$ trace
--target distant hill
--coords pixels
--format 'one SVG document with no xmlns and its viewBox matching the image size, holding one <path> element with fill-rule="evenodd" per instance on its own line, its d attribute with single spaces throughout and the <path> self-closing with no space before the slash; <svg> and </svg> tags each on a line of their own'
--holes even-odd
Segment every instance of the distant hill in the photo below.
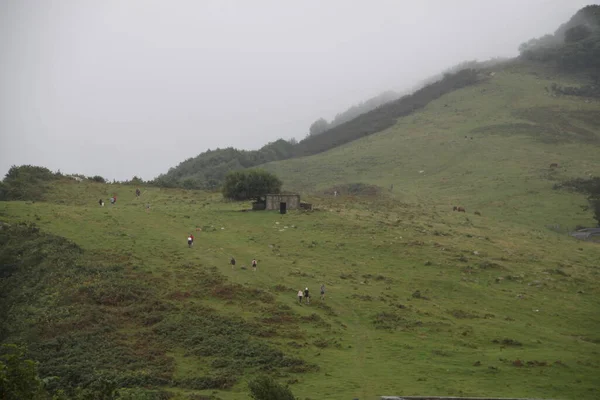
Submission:
<svg viewBox="0 0 600 400">
<path fill-rule="evenodd" d="M 268 162 L 293 157 L 294 145 L 287 141 L 281 139 L 266 145 L 260 149 L 255 151 L 238 150 L 231 147 L 223 149 L 210 150 L 195 157 L 185 160 L 176 167 L 172 168 L 165 174 L 161 175 L 154 180 L 154 184 L 165 187 L 175 187 L 213 189 L 220 185 L 228 171 L 252 167 Z"/>
<path fill-rule="evenodd" d="M 395 92 L 386 92 L 340 114 L 330 123 L 322 119 L 315 122 L 311 128 L 311 134 L 299 142 L 279 140 L 268 144 L 259 150 L 247 151 L 230 148 L 205 152 L 183 162 L 157 178 L 154 182 L 161 186 L 210 189 L 219 186 L 228 171 L 259 166 L 266 163 L 310 156 L 331 150 L 359 139 L 393 127 L 399 118 L 406 117 L 428 106 L 431 102 L 458 90 L 474 85 L 481 85 L 491 77 L 490 73 L 506 71 L 528 65 L 527 74 L 547 76 L 544 95 L 555 96 L 569 95 L 590 98 L 600 98 L 600 6 L 592 5 L 579 10 L 568 22 L 560 26 L 554 34 L 527 41 L 520 46 L 520 56 L 515 60 L 493 59 L 485 62 L 469 61 L 464 62 L 420 83 L 411 94 L 394 99 Z M 564 135 L 557 124 L 549 126 L 550 118 L 531 128 L 531 115 L 524 111 L 520 116 L 516 108 L 508 122 L 515 130 L 529 135 L 533 132 L 551 132 L 555 135 Z M 500 91 L 521 89 L 518 84 L 507 82 L 507 88 L 496 88 Z M 587 114 L 579 123 L 595 123 L 595 119 Z M 595 140 L 593 135 L 578 129 L 578 137 L 588 136 L 589 140 Z M 497 117 L 493 109 L 489 116 L 492 120 L 499 119 L 504 110 L 498 110 Z M 490 100 L 482 96 L 477 107 L 485 107 Z M 510 108 L 516 106 L 509 101 L 502 106 Z M 478 126 L 479 131 L 493 129 L 485 126 Z M 519 74 L 508 75 L 516 79 L 521 79 Z M 545 113 L 537 113 L 533 118 L 540 118 Z M 419 129 L 423 128 L 424 120 L 417 124 Z M 549 117 L 556 118 L 555 109 Z M 303 162 L 296 161 L 297 166 Z"/>
<path fill-rule="evenodd" d="M 304 193 L 331 193 L 335 187 L 360 184 L 378 185 L 382 192 L 408 203 L 463 205 L 472 210 L 479 210 L 518 222 L 535 214 L 546 214 L 550 223 L 557 215 L 556 209 L 573 207 L 572 199 L 557 195 L 552 188 L 555 182 L 585 176 L 600 176 L 600 102 L 593 98 L 555 94 L 551 89 L 552 84 L 567 87 L 579 87 L 583 82 L 572 76 L 559 74 L 542 64 L 521 61 L 491 72 L 487 79 L 444 95 L 419 110 L 398 119 L 394 125 L 379 132 L 314 155 L 269 163 L 260 167 L 277 174 L 284 183 L 284 189 Z M 557 163 L 559 168 L 549 168 L 552 163 Z M 582 195 L 582 208 L 587 203 Z"/>
<path fill-rule="evenodd" d="M 237 150 L 232 147 L 223 149 L 209 150 L 186 160 L 154 180 L 157 185 L 168 187 L 178 187 L 212 189 L 219 185 L 229 170 L 239 169 L 256 166 L 267 162 L 290 158 L 294 156 L 293 147 L 298 142 L 294 140 L 288 141 L 280 139 L 254 151 Z M 376 96 L 349 108 L 343 112 L 337 114 L 333 120 L 329 122 L 322 118 L 311 124 L 309 136 L 322 133 L 339 125 L 351 120 L 384 104 L 397 99 L 402 95 L 393 91 L 386 91 Z"/>
<path fill-rule="evenodd" d="M 461 87 L 476 83 L 481 77 L 476 69 L 467 69 L 452 73 L 447 73 L 439 80 L 429 84 L 411 94 L 379 106 L 348 121 L 335 126 L 322 133 L 309 136 L 297 143 L 281 139 L 271 143 L 256 151 L 237 150 L 233 148 L 219 149 L 202 153 L 181 163 L 155 179 L 154 183 L 160 186 L 210 189 L 220 185 L 226 173 L 231 170 L 253 167 L 269 162 L 315 154 L 322 152 L 367 135 L 375 133 L 393 125 L 396 119 L 423 107 L 430 101 Z M 340 117 L 338 122 L 346 118 Z"/>
</svg>

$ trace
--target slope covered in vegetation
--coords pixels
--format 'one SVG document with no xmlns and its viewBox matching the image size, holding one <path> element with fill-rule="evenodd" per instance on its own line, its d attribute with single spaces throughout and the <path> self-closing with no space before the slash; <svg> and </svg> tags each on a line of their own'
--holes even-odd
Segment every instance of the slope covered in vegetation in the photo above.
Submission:
<svg viewBox="0 0 600 400">
<path fill-rule="evenodd" d="M 308 197 L 318 211 L 281 214 L 268 212 L 238 212 L 249 204 L 223 202 L 219 195 L 174 189 L 144 188 L 137 199 L 131 186 L 60 180 L 52 185 L 45 202 L 0 202 L 1 312 L 1 342 L 28 345 L 28 357 L 39 362 L 41 378 L 53 377 L 46 386 L 51 390 L 62 388 L 68 395 L 105 393 L 105 399 L 132 392 L 144 399 L 247 398 L 247 380 L 265 373 L 290 386 L 299 398 L 368 398 L 388 394 L 486 396 L 596 399 L 599 395 L 597 350 L 599 294 L 597 284 L 600 255 L 598 244 L 582 242 L 543 228 L 545 217 L 536 213 L 519 225 L 486 211 L 481 215 L 457 213 L 434 204 L 411 204 L 377 196 L 365 198 Z M 296 293 L 307 286 L 313 295 L 311 305 L 298 304 Z M 116 193 L 119 200 L 115 206 L 98 207 L 97 200 Z M 560 210 L 566 219 L 582 218 L 576 208 Z M 566 191 L 559 195 L 574 204 L 584 196 Z M 191 231 L 197 238 L 193 249 L 187 247 L 186 238 Z M 252 257 L 258 259 L 258 272 L 247 268 Z M 326 284 L 326 300 L 319 300 L 320 284 Z M 235 270 L 228 263 L 232 255 L 238 260 Z"/>
<path fill-rule="evenodd" d="M 473 61 L 462 63 L 448 70 L 444 74 L 426 81 L 412 94 L 390 102 L 381 101 L 394 98 L 384 94 L 365 103 L 356 109 L 347 110 L 330 123 L 322 119 L 311 125 L 311 135 L 298 143 L 281 140 L 269 144 L 257 151 L 242 151 L 231 148 L 206 152 L 185 161 L 165 174 L 158 177 L 155 182 L 160 185 L 210 189 L 220 185 L 226 173 L 230 170 L 253 167 L 263 163 L 313 155 L 326 151 L 391 127 L 399 117 L 405 117 L 443 95 L 472 84 L 479 83 L 490 70 L 504 69 L 503 65 L 529 61 L 537 62 L 542 70 L 552 69 L 556 73 L 570 73 L 570 78 L 559 77 L 544 87 L 552 94 L 600 98 L 599 80 L 600 62 L 600 5 L 591 5 L 580 10 L 567 22 L 559 27 L 555 33 L 529 40 L 520 46 L 520 59 L 514 61 L 495 59 L 484 62 Z M 528 125 L 516 126 L 517 131 L 528 130 Z M 568 84 L 574 79 L 575 85 Z"/>
<path fill-rule="evenodd" d="M 319 153 L 382 130 L 394 124 L 397 118 L 411 113 L 423 107 L 429 102 L 455 89 L 476 83 L 482 76 L 475 69 L 466 69 L 444 75 L 441 79 L 397 100 L 384 104 L 349 121 L 334 126 L 319 134 L 310 135 L 298 143 L 292 143 L 281 140 L 269 144 L 257 151 L 242 151 L 231 148 L 205 152 L 194 158 L 189 159 L 155 179 L 154 183 L 161 186 L 211 189 L 221 184 L 227 172 L 231 170 L 252 167 L 268 162 L 293 158 Z"/>
<path fill-rule="evenodd" d="M 373 184 L 401 200 L 452 207 L 457 204 L 518 222 L 536 215 L 544 216 L 544 225 L 557 224 L 572 227 L 584 223 L 590 212 L 580 209 L 583 219 L 566 218 L 563 210 L 580 207 L 552 188 L 555 183 L 574 178 L 600 176 L 598 157 L 600 153 L 600 102 L 583 97 L 552 94 L 550 87 L 553 83 L 576 87 L 583 82 L 569 75 L 559 75 L 552 69 L 539 64 L 518 63 L 495 71 L 494 76 L 476 85 L 457 90 L 428 104 L 424 109 L 399 119 L 396 125 L 384 131 L 317 155 L 267 164 L 264 168 L 278 174 L 285 183 L 284 190 L 332 193 L 331 188 L 345 184 L 362 183 Z M 580 206 L 587 206 L 583 195 Z"/>
<path fill-rule="evenodd" d="M 144 185 L 138 198 L 134 186 L 67 179 L 38 166 L 12 170 L 0 190 L 0 231 L 0 343 L 24 345 L 28 358 L 37 361 L 46 391 L 72 399 L 247 399 L 247 381 L 265 374 L 290 387 L 299 398 L 374 398 L 380 394 L 593 399 L 600 398 L 598 350 L 600 249 L 597 243 L 578 241 L 566 234 L 571 228 L 596 224 L 587 197 L 596 201 L 600 146 L 600 103 L 585 90 L 572 95 L 563 89 L 591 86 L 586 70 L 566 71 L 557 61 L 533 61 L 524 56 L 519 60 L 481 72 L 466 70 L 298 144 L 273 143 L 267 153 L 276 159 L 312 155 L 263 164 L 315 206 L 312 212 L 244 212 L 251 204 L 224 201 L 220 194 Z M 229 169 L 247 167 L 271 159 L 262 155 L 230 149 L 211 153 L 211 161 L 200 158 L 186 161 L 186 172 L 161 184 L 182 184 L 196 173 L 215 182 Z M 298 303 L 297 292 L 309 287 L 312 304 Z M 98 199 L 118 195 L 116 205 L 98 206 Z M 0 350 L 0 379 L 5 379 L 4 350 Z M 197 237 L 193 247 L 185 243 L 190 232 Z M 258 271 L 248 268 L 251 259 L 258 259 Z M 320 286 L 325 285 L 326 299 L 319 299 Z M 466 212 L 452 212 L 453 206 L 461 206 Z"/>
</svg>

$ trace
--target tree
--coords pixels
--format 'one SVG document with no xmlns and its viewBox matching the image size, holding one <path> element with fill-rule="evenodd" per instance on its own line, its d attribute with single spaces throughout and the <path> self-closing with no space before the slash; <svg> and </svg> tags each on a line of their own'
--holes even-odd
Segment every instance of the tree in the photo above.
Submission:
<svg viewBox="0 0 600 400">
<path fill-rule="evenodd" d="M 266 376 L 261 376 L 256 378 L 248 383 L 251 398 L 255 400 L 296 400 L 296 398 L 288 387 L 277 383 L 273 378 Z"/>
<path fill-rule="evenodd" d="M 329 124 L 324 118 L 320 118 L 311 125 L 309 129 L 309 136 L 312 136 L 320 134 L 324 132 L 329 129 Z"/>
<path fill-rule="evenodd" d="M 585 25 L 578 25 L 568 29 L 565 33 L 564 41 L 568 43 L 569 42 L 576 42 L 584 39 L 588 37 L 592 34 L 592 30 Z"/>
<path fill-rule="evenodd" d="M 98 183 L 106 183 L 106 179 L 101 176 L 97 175 L 94 176 L 89 178 L 88 179 Z"/>
<path fill-rule="evenodd" d="M 11 166 L 3 181 L 3 185 L 0 189 L 0 200 L 10 201 L 13 200 L 21 200 L 19 201 L 30 200 L 35 201 L 42 200 L 45 193 L 49 186 L 49 182 L 61 178 L 46 168 L 28 165 L 18 166 Z"/>
<path fill-rule="evenodd" d="M 42 380 L 38 377 L 37 365 L 34 361 L 25 359 L 25 350 L 15 345 L 9 345 L 3 344 L 0 350 L 0 399 L 6 400 L 29 399 L 34 400 L 47 398 Z"/>
<path fill-rule="evenodd" d="M 186 190 L 191 190 L 196 188 L 196 184 L 194 180 L 190 178 L 186 178 L 182 183 L 183 188 L 188 189 Z"/>
<path fill-rule="evenodd" d="M 144 184 L 144 180 L 136 176 L 134 176 L 129 183 L 133 185 L 140 185 Z"/>
<path fill-rule="evenodd" d="M 256 199 L 257 200 L 269 193 L 279 193 L 281 189 L 282 183 L 276 176 L 266 171 L 258 169 L 242 170 L 228 172 L 226 176 L 222 191 L 224 197 L 230 199 L 239 201 L 244 200 Z"/>
</svg>

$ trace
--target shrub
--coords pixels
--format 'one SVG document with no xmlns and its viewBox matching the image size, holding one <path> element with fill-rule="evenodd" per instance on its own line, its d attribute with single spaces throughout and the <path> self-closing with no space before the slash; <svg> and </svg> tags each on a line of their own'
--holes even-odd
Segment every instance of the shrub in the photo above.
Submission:
<svg viewBox="0 0 600 400">
<path fill-rule="evenodd" d="M 101 176 L 98 175 L 88 178 L 90 180 L 99 183 L 106 183 L 106 179 Z"/>
<path fill-rule="evenodd" d="M 256 378 L 248 383 L 251 398 L 255 400 L 296 400 L 296 398 L 288 387 L 277 383 L 273 378 L 266 376 L 261 376 Z"/>
<path fill-rule="evenodd" d="M 15 200 L 20 201 L 30 200 L 31 201 L 42 200 L 45 193 L 48 187 L 48 183 L 54 180 L 59 179 L 61 175 L 53 173 L 47 168 L 28 165 L 24 165 L 19 167 L 15 166 L 11 167 L 6 175 L 0 188 L 0 200 L 7 201 Z"/>
<path fill-rule="evenodd" d="M 34 361 L 25 359 L 25 353 L 24 349 L 15 345 L 8 345 L 4 344 L 0 349 L 0 399 L 12 400 L 23 399 L 37 400 L 40 399 L 46 399 L 47 395 L 44 389 L 42 380 L 38 377 L 37 365 Z"/>
<path fill-rule="evenodd" d="M 279 193 L 281 189 L 282 183 L 275 175 L 263 170 L 256 169 L 244 171 L 233 171 L 227 174 L 222 192 L 224 197 L 233 200 L 242 200 L 259 199 L 269 193 Z"/>
</svg>

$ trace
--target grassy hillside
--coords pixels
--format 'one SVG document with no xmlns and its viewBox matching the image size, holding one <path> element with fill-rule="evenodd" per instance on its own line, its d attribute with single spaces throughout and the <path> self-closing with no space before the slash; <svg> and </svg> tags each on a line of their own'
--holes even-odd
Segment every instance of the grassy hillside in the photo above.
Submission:
<svg viewBox="0 0 600 400">
<path fill-rule="evenodd" d="M 239 151 L 232 148 L 203 153 L 180 164 L 155 180 L 160 186 L 211 189 L 219 185 L 228 171 L 256 166 L 260 164 L 319 154 L 392 127 L 398 118 L 409 121 L 406 117 L 422 109 L 433 101 L 456 90 L 478 83 L 482 86 L 483 74 L 495 68 L 514 73 L 514 65 L 526 60 L 538 63 L 532 72 L 554 69 L 554 73 L 546 74 L 546 82 L 521 81 L 522 75 L 497 80 L 488 88 L 492 90 L 481 96 L 474 90 L 461 91 L 472 100 L 464 102 L 466 109 L 452 108 L 438 112 L 435 119 L 425 112 L 426 123 L 435 122 L 440 127 L 470 134 L 472 129 L 479 133 L 535 136 L 547 143 L 563 141 L 597 142 L 598 118 L 589 112 L 595 107 L 587 107 L 579 114 L 572 103 L 562 110 L 563 103 L 542 101 L 538 104 L 540 83 L 548 83 L 544 87 L 547 95 L 574 95 L 600 99 L 600 5 L 591 5 L 581 9 L 552 34 L 528 40 L 519 47 L 520 57 L 513 60 L 492 59 L 484 62 L 466 61 L 423 83 L 412 93 L 393 101 L 382 103 L 376 98 L 360 106 L 357 111 L 350 109 L 330 124 L 322 118 L 311 125 L 312 134 L 298 143 L 291 143 L 281 140 L 267 145 L 257 151 Z M 577 86 L 564 85 L 576 74 L 582 77 Z M 431 127 L 413 118 L 419 130 Z M 572 77 L 556 77 L 556 71 L 572 74 Z M 461 95 L 448 96 L 451 101 L 462 101 Z M 557 111 L 571 113 L 565 117 L 556 115 Z M 520 104 L 513 104 L 513 98 L 519 100 Z M 307 160 L 289 164 L 300 165 Z M 495 107 L 502 107 L 497 114 Z M 395 151 L 395 143 L 389 149 Z M 494 119 L 503 120 L 495 124 Z"/>
<path fill-rule="evenodd" d="M 47 202 L 0 202 L 0 219 L 11 226 L 2 226 L 2 341 L 29 343 L 31 356 L 41 362 L 42 376 L 57 375 L 54 387 L 82 386 L 97 390 L 99 384 L 134 387 L 161 398 L 198 399 L 200 394 L 223 399 L 247 399 L 245 381 L 259 373 L 269 373 L 290 386 L 299 398 L 372 399 L 385 394 L 487 396 L 596 399 L 600 395 L 598 351 L 600 246 L 540 228 L 547 216 L 534 213 L 519 226 L 485 208 L 482 216 L 458 213 L 426 203 L 408 203 L 392 199 L 307 198 L 320 210 L 302 213 L 239 212 L 249 204 L 223 202 L 218 195 L 171 189 L 146 188 L 137 200 L 132 187 L 59 180 L 46 195 Z M 307 285 L 313 294 L 312 305 L 297 305 L 296 292 Z M 580 195 L 565 193 L 539 203 L 561 199 L 561 204 L 581 202 Z M 118 194 L 117 206 L 98 207 L 96 199 Z M 194 231 L 198 241 L 191 250 L 184 242 L 189 231 Z M 258 272 L 243 268 L 255 256 L 259 262 Z M 15 225 L 19 221 L 35 222 L 41 231 Z M 321 283 L 327 284 L 327 300 L 317 298 Z M 237 257 L 236 270 L 229 265 L 229 256 Z"/>
<path fill-rule="evenodd" d="M 15 168 L 0 190 L 0 210 L 0 343 L 24 343 L 51 391 L 62 389 L 72 398 L 197 399 L 247 399 L 247 380 L 265 373 L 290 386 L 299 399 L 375 399 L 379 394 L 594 399 L 600 398 L 600 317 L 600 244 L 575 240 L 565 233 L 577 225 L 594 225 L 585 194 L 554 187 L 574 178 L 600 177 L 600 104 L 591 87 L 584 69 L 530 62 L 520 60 L 482 71 L 466 70 L 296 145 L 281 141 L 265 146 L 265 152 L 251 153 L 228 149 L 186 161 L 164 185 L 183 184 L 192 188 L 204 180 L 215 186 L 227 170 L 257 165 L 272 159 L 300 157 L 262 165 L 316 207 L 313 212 L 244 212 L 251 204 L 225 202 L 219 194 L 144 186 L 140 199 L 134 195 L 135 186 L 71 180 L 36 167 Z M 597 31 L 573 25 L 563 36 L 581 39 L 552 45 L 554 55 L 577 50 L 577 61 L 586 58 L 585 46 L 595 42 Z M 307 286 L 312 292 L 312 304 L 298 304 L 296 293 Z M 544 41 L 534 41 L 525 50 L 545 55 Z M 99 207 L 98 199 L 117 194 L 118 204 Z M 190 249 L 185 240 L 192 231 L 198 240 Z M 319 299 L 319 285 L 326 284 L 327 299 Z M 258 272 L 248 267 L 253 257 L 258 260 Z M 467 208 L 465 213 L 451 211 L 455 205 Z M 232 256 L 238 260 L 234 269 L 228 262 Z"/>
<path fill-rule="evenodd" d="M 487 215 L 518 223 L 535 224 L 540 228 L 550 224 L 590 224 L 590 214 L 578 207 L 587 205 L 583 196 L 578 200 L 562 192 L 551 190 L 554 183 L 568 178 L 600 175 L 600 102 L 581 97 L 557 96 L 547 89 L 555 82 L 567 86 L 579 85 L 579 81 L 570 75 L 560 75 L 540 65 L 520 63 L 497 70 L 486 81 L 450 93 L 430 103 L 422 110 L 398 119 L 394 126 L 381 132 L 318 155 L 266 164 L 265 168 L 276 173 L 285 183 L 286 188 L 304 192 L 322 192 L 336 185 L 360 182 L 378 185 L 387 193 L 393 184 L 392 196 L 402 201 L 424 204 L 433 209 L 446 210 L 454 205 L 463 205 L 470 211 L 478 210 Z M 550 168 L 550 163 L 558 163 L 560 168 Z"/>
<path fill-rule="evenodd" d="M 476 69 L 466 69 L 447 73 L 443 77 L 420 88 L 413 93 L 375 108 L 343 123 L 336 124 L 321 133 L 311 135 L 295 144 L 282 140 L 271 143 L 256 151 L 244 151 L 230 148 L 202 153 L 196 157 L 188 159 L 154 180 L 155 184 L 165 187 L 177 187 L 211 189 L 221 184 L 227 172 L 233 170 L 254 167 L 263 163 L 320 153 L 360 138 L 373 134 L 393 125 L 398 117 L 410 114 L 437 98 L 456 89 L 476 83 L 482 77 Z"/>
</svg>

